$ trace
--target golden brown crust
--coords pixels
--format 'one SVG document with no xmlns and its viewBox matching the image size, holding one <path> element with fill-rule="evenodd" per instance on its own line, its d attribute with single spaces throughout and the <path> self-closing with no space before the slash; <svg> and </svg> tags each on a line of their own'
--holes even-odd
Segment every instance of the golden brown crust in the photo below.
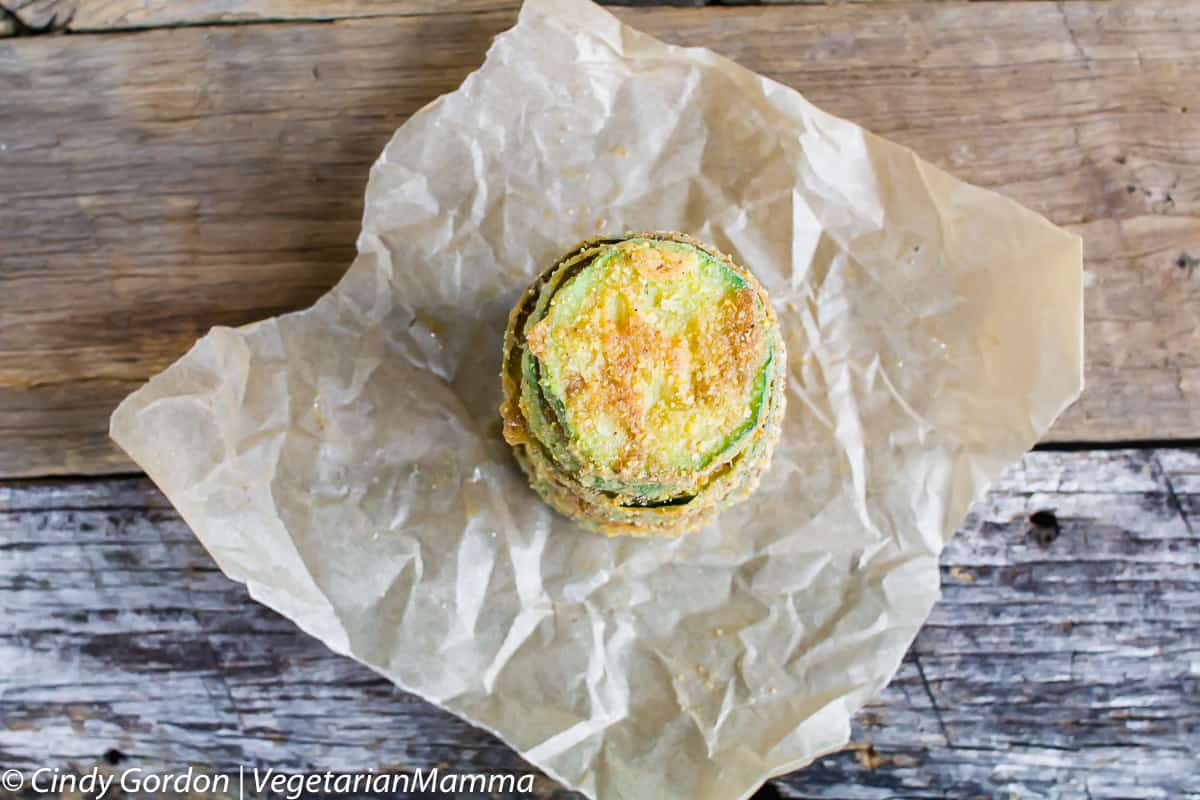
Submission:
<svg viewBox="0 0 1200 800">
<path fill-rule="evenodd" d="M 504 400 L 501 406 L 504 434 L 535 489 L 556 509 L 587 527 L 612 535 L 674 536 L 709 522 L 722 509 L 745 498 L 759 482 L 779 434 L 784 405 L 784 345 L 765 290 L 753 276 L 722 253 L 681 233 L 641 233 L 586 241 L 552 265 L 532 282 L 511 312 L 505 336 L 502 381 Z M 650 467 L 642 437 L 654 421 L 647 418 L 646 387 L 636 381 L 639 363 L 667 364 L 667 375 L 688 378 L 671 384 L 669 399 L 682 407 L 715 400 L 734 386 L 744 387 L 757 373 L 754 355 L 765 351 L 768 341 L 774 353 L 768 388 L 770 401 L 754 432 L 722 458 L 691 476 L 700 493 L 668 505 L 650 503 L 591 485 L 594 480 L 566 471 L 532 433 L 522 408 L 522 380 L 522 352 L 544 357 L 548 349 L 546 316 L 530 327 L 526 324 L 548 281 L 592 260 L 600 249 L 631 238 L 681 242 L 708 253 L 743 279 L 748 287 L 729 296 L 706 319 L 688 347 L 635 313 L 596 321 L 598 329 L 592 331 L 607 357 L 604 369 L 593 375 L 563 373 L 562 389 L 568 400 L 588 409 L 603 408 L 614 414 L 630 440 L 618 461 L 615 476 L 632 481 L 660 478 Z M 688 259 L 667 248 L 629 248 L 627 266 L 645 280 L 676 279 L 689 268 Z"/>
</svg>

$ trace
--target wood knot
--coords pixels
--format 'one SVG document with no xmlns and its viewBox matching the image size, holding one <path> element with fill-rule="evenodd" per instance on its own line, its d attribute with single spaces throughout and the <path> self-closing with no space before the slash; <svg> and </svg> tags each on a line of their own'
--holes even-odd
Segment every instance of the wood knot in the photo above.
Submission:
<svg viewBox="0 0 1200 800">
<path fill-rule="evenodd" d="M 110 765 L 116 766 L 127 758 L 124 753 L 115 748 L 109 748 L 103 755 L 103 760 Z"/>
<path fill-rule="evenodd" d="M 1041 546 L 1047 547 L 1057 538 L 1060 532 L 1060 525 L 1054 510 L 1040 510 L 1032 513 L 1029 517 L 1030 528 L 1029 533 Z"/>
<path fill-rule="evenodd" d="M 1187 272 L 1189 277 L 1193 274 L 1197 266 L 1200 266 L 1200 259 L 1192 256 L 1186 252 L 1181 252 L 1175 263 L 1176 267 Z"/>
</svg>

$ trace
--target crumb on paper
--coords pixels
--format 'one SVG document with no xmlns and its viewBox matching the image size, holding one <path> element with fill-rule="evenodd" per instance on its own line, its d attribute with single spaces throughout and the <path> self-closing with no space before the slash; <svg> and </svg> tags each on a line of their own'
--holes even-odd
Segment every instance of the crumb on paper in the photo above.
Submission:
<svg viewBox="0 0 1200 800">
<path fill-rule="evenodd" d="M 326 428 L 327 422 L 321 407 L 320 398 L 317 397 L 313 399 L 312 408 L 314 417 L 318 430 L 322 431 Z"/>
<path fill-rule="evenodd" d="M 414 324 L 424 327 L 432 336 L 437 337 L 444 333 L 444 325 L 439 321 L 425 314 L 417 314 L 413 320 Z"/>
</svg>

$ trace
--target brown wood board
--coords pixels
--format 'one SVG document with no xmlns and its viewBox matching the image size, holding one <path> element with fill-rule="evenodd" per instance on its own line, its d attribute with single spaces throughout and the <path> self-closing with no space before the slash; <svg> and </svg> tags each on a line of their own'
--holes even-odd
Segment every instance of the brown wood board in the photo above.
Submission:
<svg viewBox="0 0 1200 800">
<path fill-rule="evenodd" d="M 421 105 L 454 88 L 481 60 L 491 37 L 514 22 L 510 9 L 325 22 L 184 27 L 123 33 L 15 38 L 0 41 L 0 395 L 0 476 L 110 472 L 133 468 L 107 437 L 107 417 L 120 398 L 181 354 L 212 325 L 239 323 L 306 306 L 335 282 L 352 258 L 368 167 L 396 127 Z M 1088 390 L 1049 435 L 1052 441 L 1200 437 L 1200 81 L 1200 4 L 1176 0 L 1150 3 L 929 3 L 685 9 L 616 9 L 620 17 L 671 42 L 707 46 L 800 90 L 819 105 L 906 145 L 962 178 L 1004 192 L 1085 237 Z"/>
<path fill-rule="evenodd" d="M 516 9 L 520 0 L 505 3 L 494 0 L 243 0 L 231 3 L 227 0 L 178 0 L 148 3 L 143 0 L 9 0 L 0 4 L 0 35 L 29 35 L 67 31 L 74 33 L 101 32 L 171 26 L 268 23 L 386 17 L 439 12 L 464 12 L 494 9 L 505 4 Z M 605 4 L 632 6 L 700 6 L 721 4 L 722 0 L 598 0 Z M 771 2 L 822 4 L 828 2 L 896 3 L 912 0 L 764 0 Z M 734 4 L 754 4 L 763 0 L 737 0 Z M 944 2 L 963 2 L 967 0 L 940 0 Z"/>
</svg>

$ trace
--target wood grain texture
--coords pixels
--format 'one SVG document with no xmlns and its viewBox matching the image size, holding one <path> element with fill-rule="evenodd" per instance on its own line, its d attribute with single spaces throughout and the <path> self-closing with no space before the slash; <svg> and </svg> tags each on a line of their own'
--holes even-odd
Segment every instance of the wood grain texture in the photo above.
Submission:
<svg viewBox="0 0 1200 800">
<path fill-rule="evenodd" d="M 107 417 L 120 398 L 182 353 L 213 324 L 236 324 L 307 305 L 335 282 L 351 259 L 368 167 L 396 127 L 420 106 L 454 87 L 481 61 L 491 37 L 513 23 L 513 10 L 322 23 L 163 29 L 118 35 L 15 38 L 0 42 L 0 365 L 0 476 L 126 471 L 132 466 L 106 438 Z M 695 9 L 618 9 L 624 20 L 673 42 L 711 47 L 804 92 L 813 102 L 905 144 L 962 177 L 1014 197 L 1085 237 L 1088 389 L 1049 436 L 1057 440 L 1200 437 L 1200 81 L 1200 3 L 1171 0 L 1130 5 L 1099 3 L 934 3 Z"/>
<path fill-rule="evenodd" d="M 0 36 L 35 32 L 68 31 L 74 33 L 102 32 L 160 27 L 283 22 L 288 21 L 328 21 L 341 19 L 415 15 L 444 12 L 465 13 L 502 7 L 517 8 L 521 1 L 499 2 L 495 0 L 316 0 L 173 0 L 169 2 L 147 2 L 139 0 L 6 0 L 0 6 L 9 8 L 7 27 L 0 27 Z"/>
<path fill-rule="evenodd" d="M 177 0 L 149 3 L 144 0 L 8 0 L 0 5 L 8 13 L 0 13 L 0 37 L 61 32 L 86 33 L 161 27 L 333 20 L 353 18 L 370 18 L 444 12 L 458 13 L 481 10 L 494 10 L 499 6 L 519 7 L 519 0 L 455 0 L 451 3 L 440 0 L 243 0 Z M 699 7 L 709 5 L 752 5 L 760 3 L 822 4 L 828 2 L 894 3 L 912 0 L 598 0 L 607 5 Z M 965 0 L 940 0 L 944 2 L 961 2 Z"/>
<path fill-rule="evenodd" d="M 890 687 L 857 717 L 851 747 L 773 783 L 781 797 L 818 799 L 955 798 L 1196 800 L 1200 793 L 1195 757 L 1200 735 L 1200 449 L 1029 454 L 974 508 L 942 558 L 943 596 Z M 334 655 L 222 576 L 183 523 L 145 478 L 0 483 L 0 599 L 6 618 L 0 633 L 0 766 L 89 765 L 116 750 L 124 767 L 175 770 L 192 763 L 216 771 L 254 765 L 290 770 L 446 769 L 457 771 L 531 769 L 498 740 L 390 685 L 351 660 Z M 555 795 L 552 782 L 541 781 L 540 798 Z"/>
</svg>

